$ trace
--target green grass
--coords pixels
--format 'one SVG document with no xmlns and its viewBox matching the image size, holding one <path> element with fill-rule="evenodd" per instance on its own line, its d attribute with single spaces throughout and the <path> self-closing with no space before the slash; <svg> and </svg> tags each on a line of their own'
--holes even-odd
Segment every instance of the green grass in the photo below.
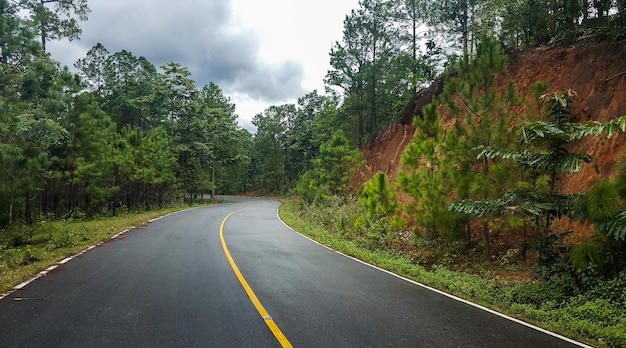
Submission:
<svg viewBox="0 0 626 348">
<path fill-rule="evenodd" d="M 341 252 L 397 274 L 434 288 L 513 317 L 593 346 L 602 347 L 626 347 L 626 304 L 620 296 L 618 301 L 584 296 L 569 298 L 562 302 L 543 301 L 541 296 L 551 292 L 550 284 L 518 284 L 483 278 L 474 274 L 452 271 L 444 266 L 436 266 L 429 271 L 400 254 L 382 250 L 370 250 L 348 233 L 329 232 L 323 225 L 306 220 L 305 216 L 300 215 L 299 202 L 292 200 L 285 200 L 279 212 L 281 219 L 295 230 L 323 244 Z M 623 291 L 621 280 L 615 282 L 618 291 Z"/>
<path fill-rule="evenodd" d="M 0 294 L 5 293 L 21 282 L 31 278 L 36 274 L 63 259 L 76 254 L 82 250 L 101 241 L 105 240 L 122 231 L 146 223 L 150 220 L 167 214 L 189 208 L 188 206 L 131 214 L 127 214 L 115 217 L 104 217 L 100 218 L 70 221 L 42 221 L 31 227 L 21 226 L 15 227 L 28 235 L 20 245 L 15 247 L 0 247 Z"/>
<path fill-rule="evenodd" d="M 533 284 L 521 285 L 485 279 L 473 274 L 452 271 L 443 266 L 435 267 L 429 271 L 400 254 L 381 250 L 372 250 L 364 247 L 362 243 L 344 234 L 330 232 L 321 225 L 304 220 L 298 213 L 298 202 L 289 199 L 280 209 L 280 217 L 294 229 L 329 247 L 379 267 L 435 288 L 588 344 L 600 347 L 626 347 L 626 302 L 619 296 L 611 300 L 581 296 L 569 299 L 563 303 L 542 299 L 552 292 L 550 287 L 539 288 Z M 36 225 L 26 243 L 14 248 L 0 247 L 0 293 L 5 293 L 18 284 L 59 261 L 131 227 L 139 226 L 154 218 L 185 209 L 181 207 L 128 215 L 87 220 L 42 222 Z M 607 293 L 624 291 L 626 277 L 607 284 Z"/>
</svg>

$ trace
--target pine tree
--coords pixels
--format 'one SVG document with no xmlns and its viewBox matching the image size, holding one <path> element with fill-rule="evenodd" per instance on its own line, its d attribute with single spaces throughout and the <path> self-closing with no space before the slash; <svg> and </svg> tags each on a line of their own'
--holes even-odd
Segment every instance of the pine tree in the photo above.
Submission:
<svg viewBox="0 0 626 348">
<path fill-rule="evenodd" d="M 47 41 L 65 38 L 72 40 L 78 38 L 81 32 L 80 28 L 77 20 L 86 20 L 90 11 L 86 0 L 22 0 L 20 1 L 12 1 L 12 4 L 22 11 L 27 11 L 30 15 L 31 20 L 37 28 L 40 37 L 41 45 L 45 51 Z"/>
<path fill-rule="evenodd" d="M 556 218 L 565 217 L 579 218 L 586 215 L 576 211 L 581 201 L 581 195 L 566 195 L 558 192 L 556 185 L 563 175 L 579 172 L 582 163 L 589 163 L 594 159 L 584 152 L 572 153 L 567 149 L 566 144 L 586 136 L 599 136 L 606 132 L 609 137 L 616 131 L 626 132 L 626 115 L 605 123 L 592 122 L 582 123 L 572 123 L 571 107 L 575 93 L 569 91 L 547 94 L 543 96 L 547 103 L 547 121 L 541 120 L 518 126 L 516 133 L 520 146 L 519 151 L 495 147 L 481 146 L 477 148 L 479 152 L 478 157 L 490 159 L 500 158 L 512 161 L 521 168 L 529 182 L 524 185 L 515 185 L 498 198 L 485 200 L 464 200 L 455 202 L 450 205 L 450 210 L 476 217 L 511 216 L 520 216 L 534 220 L 536 230 L 542 232 L 543 240 L 540 249 L 544 260 L 558 257 L 555 244 L 560 238 L 552 229 L 552 224 Z M 623 225 L 614 209 L 605 204 L 613 201 L 603 188 L 587 196 L 586 214 L 602 220 L 611 214 L 617 228 L 607 233 L 619 233 Z M 592 197 L 604 197 L 599 200 Z"/>
<path fill-rule="evenodd" d="M 265 110 L 263 114 L 259 114 L 255 116 L 252 122 L 257 128 L 257 132 L 254 139 L 252 159 L 258 167 L 259 188 L 269 190 L 272 192 L 279 192 L 285 181 L 285 154 L 283 144 L 286 128 L 286 120 L 295 113 L 295 105 L 291 104 L 287 104 L 279 106 L 272 106 Z"/>
<path fill-rule="evenodd" d="M 447 211 L 448 197 L 452 192 L 452 174 L 455 170 L 453 163 L 447 159 L 443 153 L 444 132 L 441 126 L 438 111 L 439 103 L 434 101 L 422 110 L 422 118 L 415 118 L 414 122 L 417 132 L 415 137 L 402 156 L 402 163 L 409 168 L 410 172 L 400 171 L 398 181 L 403 190 L 415 200 L 407 207 L 407 212 L 413 216 L 416 222 L 425 232 L 427 237 L 434 239 L 442 237 L 454 240 L 459 233 L 457 215 Z"/>
<path fill-rule="evenodd" d="M 113 146 L 115 138 L 115 125 L 107 114 L 102 111 L 97 102 L 94 95 L 90 93 L 84 93 L 75 97 L 74 106 L 63 123 L 69 134 L 67 142 L 60 150 L 63 155 L 59 159 L 64 176 L 64 180 L 68 186 L 66 198 L 68 210 L 72 211 L 78 209 L 87 214 L 94 214 L 100 206 L 115 194 L 119 188 L 113 185 L 114 171 L 115 169 L 111 160 L 116 158 L 116 150 Z"/>
<path fill-rule="evenodd" d="M 343 196 L 350 179 L 351 175 L 358 167 L 363 165 L 362 155 L 359 149 L 353 145 L 349 143 L 348 139 L 344 136 L 342 131 L 336 131 L 330 140 L 320 146 L 320 156 L 313 161 L 313 169 L 314 177 L 325 194 L 333 196 Z"/>
<path fill-rule="evenodd" d="M 369 214 L 376 219 L 388 217 L 394 214 L 398 208 L 399 204 L 396 200 L 395 194 L 390 190 L 388 176 L 382 172 L 378 172 L 368 181 L 364 184 L 363 188 L 359 193 L 360 200 L 364 205 Z"/>
<path fill-rule="evenodd" d="M 507 135 L 511 115 L 510 108 L 519 101 L 515 91 L 511 86 L 505 95 L 498 94 L 495 84 L 496 78 L 506 72 L 506 58 L 497 42 L 492 38 L 486 38 L 476 47 L 476 56 L 465 55 L 458 67 L 458 75 L 448 80 L 444 88 L 443 101 L 454 122 L 452 127 L 445 134 L 441 129 L 436 103 L 423 110 L 423 120 L 416 119 L 415 124 L 419 132 L 414 144 L 407 150 L 403 162 L 415 170 L 415 177 L 405 175 L 400 179 L 406 192 L 416 198 L 416 211 L 411 213 L 417 216 L 418 224 L 425 228 L 430 236 L 436 238 L 442 233 L 449 238 L 458 238 L 461 234 L 461 226 L 464 221 L 459 215 L 447 211 L 447 206 L 452 199 L 466 199 L 472 197 L 483 199 L 501 194 L 505 189 L 512 168 L 506 164 L 481 158 L 477 160 L 473 153 L 472 149 L 480 145 L 494 145 L 507 147 L 511 145 Z M 484 220 L 479 231 L 472 231 L 469 224 L 465 225 L 467 241 L 471 241 L 473 235 L 482 236 L 486 253 L 491 254 L 491 229 L 489 221 Z M 434 207 L 432 212 L 423 212 L 430 206 Z"/>
</svg>

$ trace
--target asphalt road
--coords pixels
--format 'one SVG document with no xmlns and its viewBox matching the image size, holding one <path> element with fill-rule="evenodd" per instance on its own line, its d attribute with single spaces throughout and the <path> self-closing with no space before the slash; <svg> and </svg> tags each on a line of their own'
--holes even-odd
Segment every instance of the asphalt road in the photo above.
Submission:
<svg viewBox="0 0 626 348">
<path fill-rule="evenodd" d="M 53 271 L 0 300 L 0 347 L 280 347 L 273 325 L 293 347 L 575 347 L 575 344 L 453 299 L 351 259 L 317 244 L 292 231 L 277 219 L 278 201 L 239 199 L 236 203 L 189 210 L 165 217 L 121 236 L 61 265 Z M 241 284 L 242 279 L 258 300 L 255 306 Z M 225 253 L 229 253 L 241 276 L 237 277 Z M 264 319 L 258 308 L 259 304 L 267 312 Z"/>
</svg>

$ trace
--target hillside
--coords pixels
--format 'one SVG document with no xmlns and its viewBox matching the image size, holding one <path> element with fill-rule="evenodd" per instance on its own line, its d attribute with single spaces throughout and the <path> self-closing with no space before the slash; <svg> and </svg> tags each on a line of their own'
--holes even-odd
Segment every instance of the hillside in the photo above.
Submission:
<svg viewBox="0 0 626 348">
<path fill-rule="evenodd" d="M 497 83 L 500 89 L 504 89 L 511 80 L 520 94 L 531 99 L 529 87 L 539 79 L 549 83 L 549 91 L 573 90 L 579 95 L 575 100 L 574 112 L 576 116 L 575 121 L 606 121 L 618 116 L 626 115 L 626 40 L 614 43 L 580 43 L 575 46 L 543 48 L 517 52 L 509 56 L 508 65 L 508 74 L 499 77 Z M 398 172 L 402 167 L 400 160 L 403 152 L 414 136 L 415 128 L 410 124 L 410 120 L 421 112 L 421 108 L 442 91 L 443 84 L 440 80 L 428 89 L 417 94 L 396 122 L 368 142 L 363 150 L 367 165 L 352 178 L 349 187 L 353 190 L 359 189 L 363 184 L 378 171 L 387 173 L 392 183 L 396 180 Z M 581 192 L 600 177 L 614 174 L 616 165 L 626 148 L 626 136 L 617 136 L 610 139 L 598 137 L 590 137 L 571 145 L 573 151 L 586 151 L 595 157 L 596 163 L 583 166 L 581 171 L 561 182 L 561 190 L 565 193 Z M 441 122 L 446 123 L 450 118 L 444 113 Z M 585 228 L 579 228 L 580 233 L 584 233 Z M 520 107 L 520 114 L 526 110 Z"/>
</svg>

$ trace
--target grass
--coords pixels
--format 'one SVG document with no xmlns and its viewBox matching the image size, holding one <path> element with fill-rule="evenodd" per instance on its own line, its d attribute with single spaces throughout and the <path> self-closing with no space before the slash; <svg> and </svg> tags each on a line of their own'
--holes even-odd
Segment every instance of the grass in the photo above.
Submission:
<svg viewBox="0 0 626 348">
<path fill-rule="evenodd" d="M 452 271 L 444 266 L 438 266 L 428 270 L 400 254 L 382 250 L 370 250 L 358 241 L 341 234 L 328 232 L 323 226 L 303 219 L 298 212 L 298 202 L 289 199 L 280 209 L 280 218 L 294 229 L 329 247 L 405 277 L 514 317 L 594 346 L 603 347 L 626 347 L 626 301 L 619 294 L 623 292 L 626 276 L 606 285 L 605 293 L 617 294 L 614 299 L 579 296 L 561 303 L 541 298 L 554 291 L 550 288 L 537 288 L 530 284 L 517 284 L 490 279 L 485 279 L 473 274 Z M 9 248 L 0 246 L 0 294 L 10 291 L 13 287 L 66 257 L 77 254 L 86 248 L 129 228 L 141 225 L 152 219 L 184 209 L 180 207 L 156 211 L 87 220 L 41 222 L 34 227 L 26 240 L 17 247 Z"/>
<path fill-rule="evenodd" d="M 371 250 L 348 234 L 329 232 L 323 225 L 309 221 L 299 213 L 299 202 L 292 200 L 286 200 L 279 212 L 281 219 L 295 230 L 323 244 L 341 252 L 397 274 L 453 295 L 584 343 L 599 347 L 626 347 L 626 312 L 623 297 L 616 296 L 617 300 L 609 300 L 592 296 L 580 296 L 559 302 L 542 299 L 545 294 L 551 295 L 552 289 L 549 284 L 521 284 L 495 279 L 486 279 L 474 274 L 449 270 L 446 266 L 436 266 L 428 270 L 401 254 L 383 250 Z M 615 280 L 616 291 L 622 291 L 622 280 Z"/>
<path fill-rule="evenodd" d="M 188 206 L 131 214 L 127 214 L 115 217 L 104 217 L 91 219 L 68 221 L 43 221 L 32 227 L 21 226 L 15 228 L 23 230 L 19 231 L 28 235 L 17 247 L 0 247 L 0 294 L 6 293 L 22 282 L 32 277 L 43 270 L 65 258 L 76 254 L 90 246 L 107 239 L 116 234 L 127 229 L 144 224 L 150 220 L 167 214 L 189 208 Z"/>
</svg>

